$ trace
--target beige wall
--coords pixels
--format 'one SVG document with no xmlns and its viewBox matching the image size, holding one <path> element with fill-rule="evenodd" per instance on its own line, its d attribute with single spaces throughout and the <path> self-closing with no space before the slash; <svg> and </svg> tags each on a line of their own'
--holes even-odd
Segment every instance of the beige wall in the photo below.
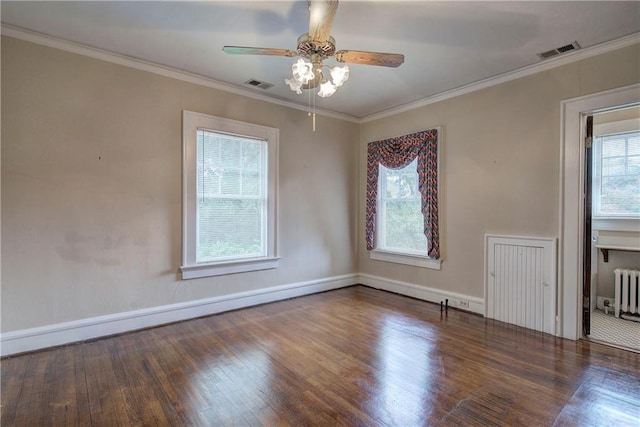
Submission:
<svg viewBox="0 0 640 427">
<path fill-rule="evenodd" d="M 359 269 L 364 273 L 475 297 L 484 297 L 484 234 L 489 233 L 523 236 L 559 237 L 560 105 L 563 100 L 640 82 L 639 44 L 629 47 L 396 115 L 363 124 L 360 131 L 360 218 L 365 214 L 366 144 L 371 141 L 437 126 L 443 126 L 443 142 L 441 146 L 441 203 L 442 271 L 437 271 L 388 263 L 369 259 L 363 238 L 359 239 Z M 359 236 L 364 236 L 364 224 L 360 222 Z"/>
<path fill-rule="evenodd" d="M 358 124 L 319 116 L 317 133 L 312 133 L 309 120 L 303 112 L 2 36 L 2 332 L 6 332 L 104 315 L 351 273 L 356 271 L 357 149 Z M 280 269 L 185 281 L 179 280 L 178 269 L 181 262 L 181 110 L 185 109 L 280 128 Z"/>
</svg>

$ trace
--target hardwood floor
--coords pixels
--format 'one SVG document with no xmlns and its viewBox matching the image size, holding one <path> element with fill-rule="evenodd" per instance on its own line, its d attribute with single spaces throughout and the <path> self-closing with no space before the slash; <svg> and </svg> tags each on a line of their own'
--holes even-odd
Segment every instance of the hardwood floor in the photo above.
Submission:
<svg viewBox="0 0 640 427">
<path fill-rule="evenodd" d="M 440 306 L 361 286 L 357 286 L 165 326 L 81 344 L 7 358 L 1 361 L 1 426 L 79 425 L 84 426 L 169 425 L 261 426 L 350 425 L 358 426 L 469 425 L 617 425 L 640 425 L 640 355 L 592 343 L 569 341 L 455 310 L 440 314 Z"/>
</svg>

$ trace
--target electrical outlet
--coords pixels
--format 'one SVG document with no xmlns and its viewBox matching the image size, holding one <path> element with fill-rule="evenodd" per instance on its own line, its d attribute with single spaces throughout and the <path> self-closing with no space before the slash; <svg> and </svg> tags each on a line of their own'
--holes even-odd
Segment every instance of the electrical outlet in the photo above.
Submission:
<svg viewBox="0 0 640 427">
<path fill-rule="evenodd" d="M 469 302 L 464 300 L 459 300 L 458 302 L 458 306 L 461 308 L 469 308 Z"/>
</svg>

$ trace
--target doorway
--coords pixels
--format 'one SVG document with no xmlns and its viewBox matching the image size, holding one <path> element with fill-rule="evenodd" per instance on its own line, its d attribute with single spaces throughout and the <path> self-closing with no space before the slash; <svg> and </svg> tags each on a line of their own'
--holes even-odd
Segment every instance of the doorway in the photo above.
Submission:
<svg viewBox="0 0 640 427">
<path fill-rule="evenodd" d="M 640 269 L 640 105 L 626 105 L 594 112 L 585 116 L 584 217 L 584 245 L 583 300 L 588 297 L 588 304 L 583 303 L 583 336 L 595 341 L 640 352 L 640 315 L 637 276 Z"/>
<path fill-rule="evenodd" d="M 562 124 L 559 215 L 560 219 L 559 225 L 558 300 L 558 335 L 568 339 L 576 340 L 584 337 L 582 330 L 583 313 L 582 308 L 584 303 L 582 286 L 584 274 L 583 262 L 584 256 L 583 246 L 584 228 L 580 226 L 584 223 L 583 199 L 584 169 L 584 117 L 589 114 L 623 106 L 640 104 L 640 83 L 563 101 L 561 105 L 561 120 Z"/>
</svg>

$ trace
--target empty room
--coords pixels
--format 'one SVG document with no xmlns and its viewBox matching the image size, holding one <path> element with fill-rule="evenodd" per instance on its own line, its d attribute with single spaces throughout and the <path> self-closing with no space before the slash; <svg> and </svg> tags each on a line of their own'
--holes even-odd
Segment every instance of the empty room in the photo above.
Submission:
<svg viewBox="0 0 640 427">
<path fill-rule="evenodd" d="M 279 1 L 1 1 L 0 425 L 5 426 L 75 425 L 82 426 L 455 426 L 638 425 L 640 418 L 640 9 L 637 2 L 552 2 L 283 0 Z"/>
</svg>

